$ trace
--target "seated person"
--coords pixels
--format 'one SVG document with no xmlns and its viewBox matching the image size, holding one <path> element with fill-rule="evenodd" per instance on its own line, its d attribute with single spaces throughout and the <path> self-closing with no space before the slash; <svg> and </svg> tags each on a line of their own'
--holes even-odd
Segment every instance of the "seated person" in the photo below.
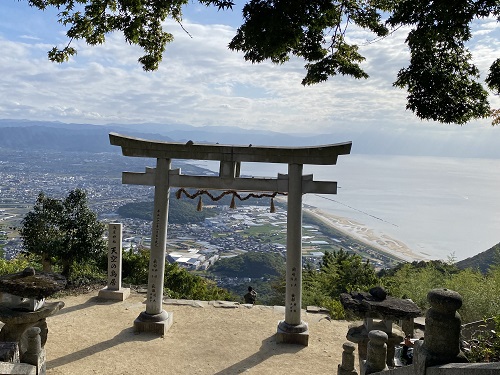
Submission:
<svg viewBox="0 0 500 375">
<path fill-rule="evenodd" d="M 255 292 L 251 286 L 248 287 L 248 292 L 244 295 L 244 299 L 246 304 L 255 304 L 256 298 L 257 293 Z"/>
<path fill-rule="evenodd" d="M 401 359 L 404 365 L 411 365 L 413 361 L 413 350 L 414 342 L 415 340 L 410 338 L 410 335 L 407 335 L 404 340 L 401 353 Z"/>
</svg>

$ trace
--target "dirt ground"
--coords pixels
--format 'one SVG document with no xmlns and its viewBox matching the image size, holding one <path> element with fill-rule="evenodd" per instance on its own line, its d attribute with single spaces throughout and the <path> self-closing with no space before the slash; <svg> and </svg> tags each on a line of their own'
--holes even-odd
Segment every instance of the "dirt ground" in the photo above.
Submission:
<svg viewBox="0 0 500 375">
<path fill-rule="evenodd" d="M 276 343 L 275 336 L 278 321 L 284 319 L 283 309 L 279 307 L 254 306 L 250 308 L 240 305 L 236 308 L 222 308 L 206 303 L 192 303 L 204 307 L 164 304 L 164 310 L 173 313 L 174 323 L 163 338 L 149 333 L 133 334 L 133 322 L 145 308 L 145 296 L 134 292 L 125 302 L 113 302 L 97 300 L 97 291 L 86 294 L 61 298 L 66 305 L 58 314 L 47 319 L 49 331 L 48 340 L 45 346 L 47 359 L 47 375 L 72 374 L 215 374 L 220 375 L 241 374 L 335 374 L 340 362 L 348 326 L 347 321 L 330 321 L 322 314 L 303 312 L 302 319 L 309 324 L 309 347 Z"/>
</svg>

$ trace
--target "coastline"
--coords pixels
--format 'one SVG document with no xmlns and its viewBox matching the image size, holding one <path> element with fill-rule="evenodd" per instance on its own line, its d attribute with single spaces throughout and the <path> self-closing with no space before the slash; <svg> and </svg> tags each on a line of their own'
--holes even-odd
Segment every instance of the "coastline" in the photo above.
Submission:
<svg viewBox="0 0 500 375">
<path fill-rule="evenodd" d="M 416 261 L 425 260 L 425 257 L 414 252 L 408 246 L 402 242 L 384 234 L 380 235 L 376 234 L 375 231 L 353 220 L 331 214 L 312 206 L 303 207 L 303 211 L 308 213 L 325 224 L 337 230 L 366 244 L 375 248 L 381 252 L 395 256 L 405 261 Z"/>
</svg>

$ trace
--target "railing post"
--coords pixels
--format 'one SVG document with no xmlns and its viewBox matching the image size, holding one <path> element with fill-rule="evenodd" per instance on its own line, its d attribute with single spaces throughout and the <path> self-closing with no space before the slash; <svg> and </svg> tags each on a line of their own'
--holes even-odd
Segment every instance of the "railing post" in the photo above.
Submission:
<svg viewBox="0 0 500 375">
<path fill-rule="evenodd" d="M 355 344 L 350 342 L 345 342 L 343 345 L 342 364 L 338 364 L 338 370 L 337 375 L 358 375 L 357 370 L 356 372 L 354 365 L 355 359 L 354 352 L 355 348 Z"/>
<path fill-rule="evenodd" d="M 366 361 L 363 361 L 363 367 L 361 371 L 361 375 L 366 375 L 374 373 L 388 370 L 387 363 L 386 365 L 387 347 L 388 335 L 384 332 L 380 330 L 374 330 L 369 332 L 368 336 L 369 340 L 367 348 L 367 357 Z"/>
<path fill-rule="evenodd" d="M 414 364 L 417 374 L 425 374 L 426 367 L 441 365 L 451 363 L 467 363 L 468 361 L 460 349 L 460 341 L 461 317 L 457 311 L 462 305 L 462 297 L 457 292 L 446 289 L 434 289 L 428 293 L 427 298 L 431 306 L 427 312 L 425 322 L 425 335 L 423 343 L 415 348 Z"/>
<path fill-rule="evenodd" d="M 27 348 L 21 358 L 22 362 L 35 366 L 37 370 L 37 375 L 46 375 L 46 364 L 45 349 L 42 348 L 40 335 L 41 329 L 38 327 L 31 327 L 26 331 L 27 335 Z"/>
</svg>

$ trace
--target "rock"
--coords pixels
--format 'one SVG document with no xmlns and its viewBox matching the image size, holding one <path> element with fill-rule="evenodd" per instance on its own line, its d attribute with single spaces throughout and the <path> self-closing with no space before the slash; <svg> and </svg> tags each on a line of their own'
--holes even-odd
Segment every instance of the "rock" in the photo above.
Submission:
<svg viewBox="0 0 500 375">
<path fill-rule="evenodd" d="M 25 268 L 22 272 L 23 276 L 34 276 L 35 274 L 35 269 L 32 267 L 29 267 Z"/>
<path fill-rule="evenodd" d="M 386 299 L 387 295 L 387 293 L 384 288 L 380 286 L 377 286 L 370 289 L 369 292 L 373 297 L 379 300 L 383 300 Z"/>
</svg>

